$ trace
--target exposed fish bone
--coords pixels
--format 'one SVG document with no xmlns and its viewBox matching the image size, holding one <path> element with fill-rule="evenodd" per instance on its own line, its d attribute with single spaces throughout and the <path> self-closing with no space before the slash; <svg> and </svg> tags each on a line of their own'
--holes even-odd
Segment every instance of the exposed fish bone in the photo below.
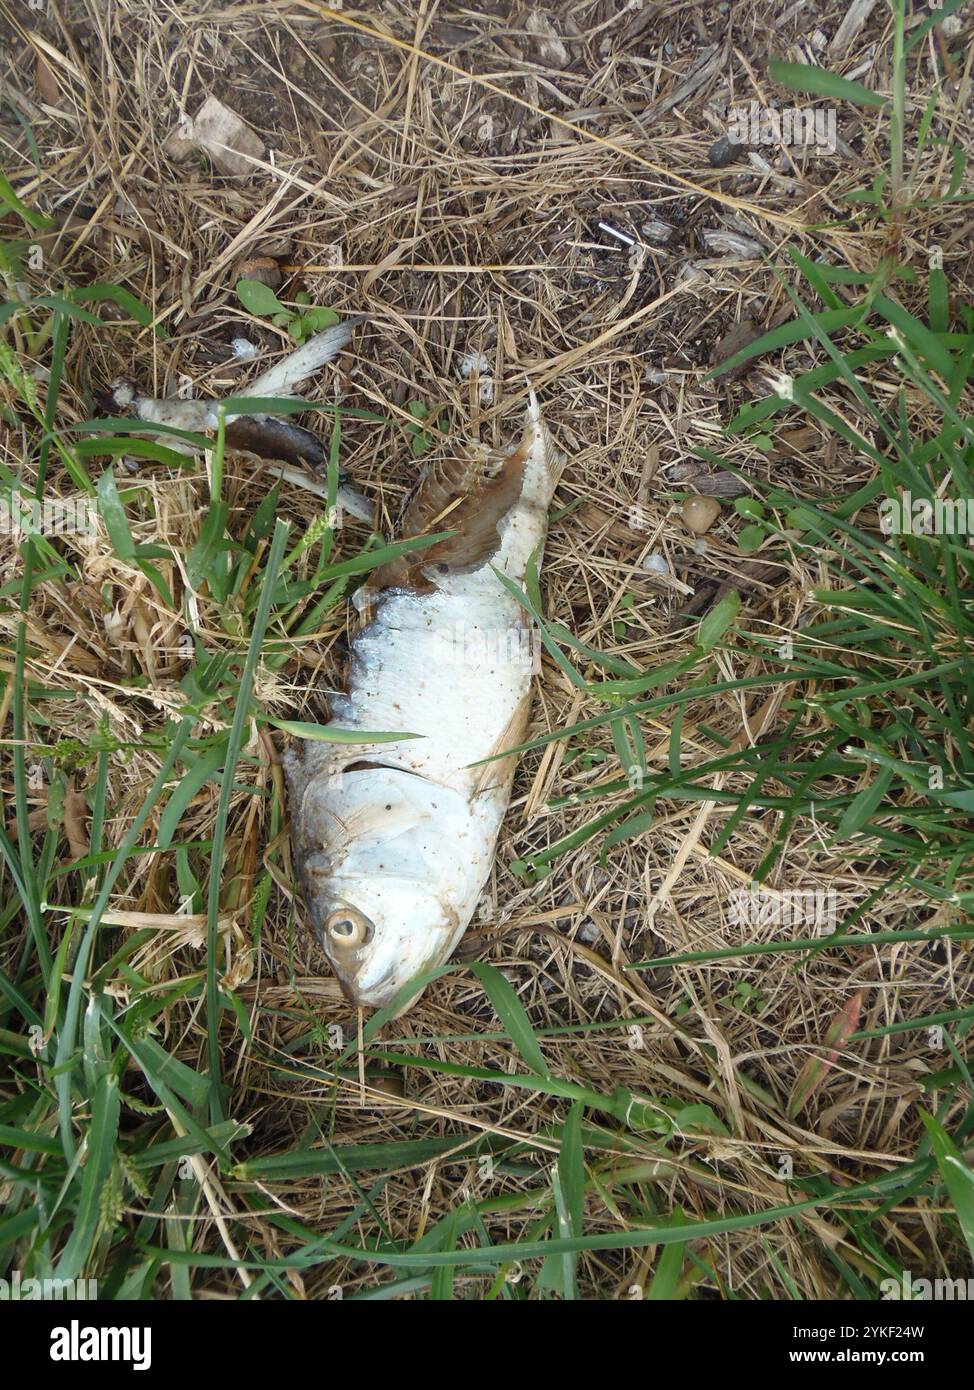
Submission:
<svg viewBox="0 0 974 1390">
<path fill-rule="evenodd" d="M 322 474 L 327 469 L 327 451 L 317 435 L 287 418 L 277 417 L 271 412 L 226 414 L 225 438 L 228 447 L 294 465 L 304 465 Z M 246 387 L 245 395 L 252 399 L 288 397 L 350 343 L 353 329 L 366 320 L 359 315 L 328 328 L 308 339 L 301 347 L 269 368 Z M 219 399 L 154 398 L 139 393 L 131 382 L 122 380 L 114 382 L 108 397 L 108 408 L 147 423 L 198 433 L 213 433 L 219 428 Z M 370 505 L 350 489 L 341 488 L 338 500 L 352 515 L 371 516 Z M 190 454 L 197 452 L 191 443 L 163 433 L 157 437 L 173 451 Z"/>
</svg>

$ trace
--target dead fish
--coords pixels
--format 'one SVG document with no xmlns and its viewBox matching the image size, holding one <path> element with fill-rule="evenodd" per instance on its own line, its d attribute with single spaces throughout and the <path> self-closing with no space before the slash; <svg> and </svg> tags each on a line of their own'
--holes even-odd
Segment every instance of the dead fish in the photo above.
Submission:
<svg viewBox="0 0 974 1390">
<path fill-rule="evenodd" d="M 327 449 L 315 433 L 291 421 L 266 412 L 251 414 L 227 414 L 225 428 L 226 447 L 295 466 L 305 466 L 322 475 L 327 471 Z M 350 343 L 353 328 L 366 321 L 364 316 L 356 316 L 328 328 L 308 339 L 301 347 L 257 377 L 240 393 L 252 398 L 287 397 Z M 153 398 L 139 393 L 132 382 L 119 378 L 100 402 L 108 413 L 122 413 L 149 424 L 157 424 L 198 433 L 214 433 L 218 427 L 218 399 Z M 362 520 L 371 521 L 372 509 L 357 493 L 342 487 L 337 502 Z M 193 445 L 170 435 L 160 435 L 161 442 L 178 452 L 194 453 Z"/>
<path fill-rule="evenodd" d="M 523 608 L 497 575 L 521 585 L 530 556 L 544 545 L 549 507 L 561 462 L 532 393 L 523 443 L 491 471 L 482 459 L 454 458 L 428 472 L 406 512 L 402 529 L 406 536 L 452 531 L 450 537 L 384 566 L 371 577 L 378 594 L 373 619 L 352 641 L 347 694 L 334 698 L 328 731 L 409 733 L 418 737 L 383 743 L 336 744 L 307 738 L 286 759 L 290 793 L 293 853 L 299 886 L 313 930 L 351 1002 L 372 1008 L 387 1004 L 413 977 L 447 961 L 469 923 L 493 863 L 495 844 L 510 796 L 516 757 L 486 761 L 523 741 L 529 712 L 535 635 Z"/>
</svg>

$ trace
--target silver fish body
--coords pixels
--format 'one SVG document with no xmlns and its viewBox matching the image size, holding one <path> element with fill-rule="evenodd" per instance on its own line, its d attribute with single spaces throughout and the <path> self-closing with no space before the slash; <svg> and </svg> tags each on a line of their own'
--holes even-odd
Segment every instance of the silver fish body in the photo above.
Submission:
<svg viewBox="0 0 974 1390">
<path fill-rule="evenodd" d="M 371 1008 L 385 1005 L 417 975 L 447 961 L 469 923 L 492 866 L 497 835 L 510 798 L 515 758 L 495 758 L 522 739 L 529 713 L 534 647 L 526 613 L 495 571 L 520 585 L 530 557 L 542 547 L 559 461 L 533 396 L 519 460 L 520 492 L 497 525 L 494 552 L 475 568 L 430 565 L 424 568 L 426 593 L 405 586 L 382 593 L 372 621 L 353 641 L 347 694 L 334 699 L 330 730 L 343 733 L 397 731 L 420 736 L 393 742 L 340 744 L 303 740 L 303 757 L 289 757 L 293 849 L 301 891 L 315 933 L 350 1000 Z"/>
</svg>

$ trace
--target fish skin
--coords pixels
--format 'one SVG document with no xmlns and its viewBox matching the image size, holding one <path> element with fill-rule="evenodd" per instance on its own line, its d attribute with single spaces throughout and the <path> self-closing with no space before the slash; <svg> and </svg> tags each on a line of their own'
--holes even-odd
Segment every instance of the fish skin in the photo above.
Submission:
<svg viewBox="0 0 974 1390">
<path fill-rule="evenodd" d="M 532 393 L 526 422 L 520 494 L 497 525 L 497 549 L 474 568 L 429 566 L 414 587 L 387 589 L 380 594 L 372 621 L 352 641 L 347 694 L 333 697 L 331 729 L 345 732 L 395 730 L 422 736 L 388 743 L 336 744 L 310 739 L 285 757 L 290 793 L 293 855 L 298 884 L 313 930 L 351 1003 L 366 1007 L 383 1007 L 415 976 L 447 961 L 468 925 L 492 867 L 497 836 L 509 801 L 516 759 L 512 757 L 471 767 L 522 741 L 528 718 L 532 683 L 531 632 L 520 604 L 505 588 L 495 570 L 521 585 L 529 558 L 544 545 L 549 507 L 561 464 Z M 337 942 L 328 927 L 346 913 L 367 927 L 367 941 Z M 420 995 L 418 990 L 399 1011 L 404 1012 Z"/>
</svg>

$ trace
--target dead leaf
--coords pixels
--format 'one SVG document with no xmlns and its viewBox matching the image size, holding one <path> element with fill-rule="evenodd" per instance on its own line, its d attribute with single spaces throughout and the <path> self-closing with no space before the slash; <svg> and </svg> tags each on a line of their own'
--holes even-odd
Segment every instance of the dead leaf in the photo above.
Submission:
<svg viewBox="0 0 974 1390">
<path fill-rule="evenodd" d="M 855 1032 L 858 1026 L 865 990 L 858 990 L 835 1016 L 830 1026 L 823 1045 L 827 1049 L 826 1056 L 811 1056 L 796 1080 L 789 1103 L 787 1113 L 789 1118 L 795 1118 L 814 1092 L 823 1082 L 846 1045 L 851 1034 Z"/>
<path fill-rule="evenodd" d="M 817 429 L 812 426 L 800 426 L 793 429 L 783 431 L 778 434 L 771 457 L 778 458 L 802 454 L 819 442 L 820 436 Z"/>
<path fill-rule="evenodd" d="M 62 95 L 60 85 L 54 72 L 42 55 L 37 53 L 35 63 L 35 87 L 42 100 L 47 104 L 54 107 L 58 107 L 61 101 Z"/>
<path fill-rule="evenodd" d="M 28 828 L 32 833 L 47 828 L 47 799 L 46 794 L 44 800 L 45 804 L 30 811 L 28 815 Z M 11 839 L 16 841 L 18 837 L 18 829 L 16 819 L 11 817 L 6 824 L 6 830 Z"/>
<path fill-rule="evenodd" d="M 760 334 L 751 318 L 744 318 L 732 326 L 715 345 L 712 356 L 713 365 L 718 366 L 755 341 Z"/>
<path fill-rule="evenodd" d="M 86 800 L 82 792 L 75 787 L 73 780 L 69 780 L 65 794 L 63 810 L 64 818 L 64 828 L 69 850 L 69 862 L 74 863 L 88 855 L 90 847 L 86 826 L 88 811 Z"/>
</svg>

